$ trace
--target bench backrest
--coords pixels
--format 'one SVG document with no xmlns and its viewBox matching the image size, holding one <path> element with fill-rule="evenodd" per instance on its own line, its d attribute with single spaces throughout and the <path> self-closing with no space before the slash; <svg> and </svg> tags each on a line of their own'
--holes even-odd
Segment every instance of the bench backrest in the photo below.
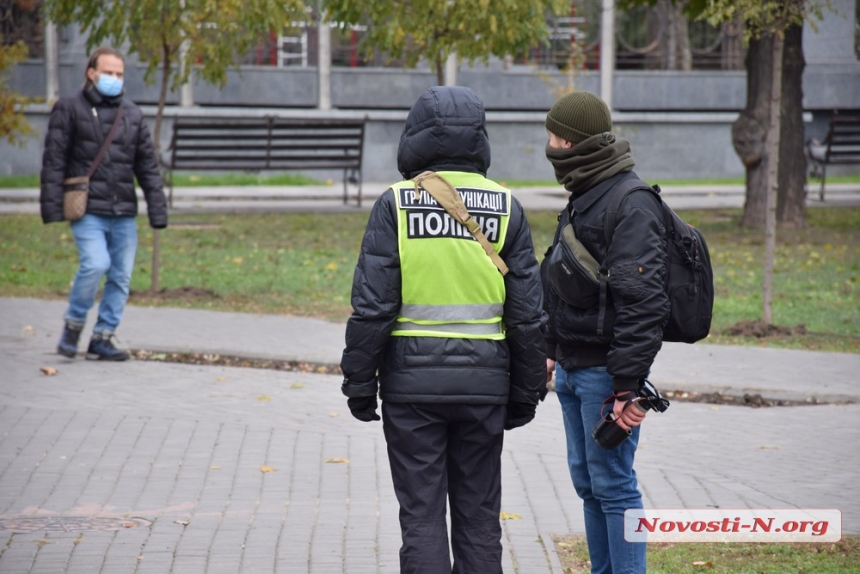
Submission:
<svg viewBox="0 0 860 574">
<path fill-rule="evenodd" d="M 171 148 L 170 169 L 213 170 L 273 170 L 337 168 L 361 170 L 362 154 L 365 120 L 310 119 L 306 120 L 274 117 L 254 118 L 215 118 L 178 118 L 174 121 Z"/>
<path fill-rule="evenodd" d="M 841 110 L 835 112 L 831 115 L 828 133 L 824 142 L 827 146 L 825 161 L 829 163 L 860 163 L 860 110 Z"/>
</svg>

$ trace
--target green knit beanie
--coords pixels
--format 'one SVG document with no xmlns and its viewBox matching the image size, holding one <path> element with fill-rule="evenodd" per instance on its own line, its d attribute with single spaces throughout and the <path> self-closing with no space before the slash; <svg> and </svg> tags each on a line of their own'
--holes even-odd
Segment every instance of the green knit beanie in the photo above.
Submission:
<svg viewBox="0 0 860 574">
<path fill-rule="evenodd" d="M 575 145 L 594 135 L 612 131 L 612 124 L 610 111 L 604 102 L 597 96 L 591 93 L 582 91 L 575 91 L 560 98 L 552 107 L 546 117 L 545 126 L 547 130 L 559 137 L 571 142 Z"/>
</svg>

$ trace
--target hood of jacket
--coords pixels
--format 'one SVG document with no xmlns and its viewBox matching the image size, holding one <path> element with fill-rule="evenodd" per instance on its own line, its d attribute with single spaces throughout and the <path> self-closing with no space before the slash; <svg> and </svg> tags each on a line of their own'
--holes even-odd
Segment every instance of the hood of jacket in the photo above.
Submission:
<svg viewBox="0 0 860 574">
<path fill-rule="evenodd" d="M 485 112 L 483 103 L 474 91 L 465 87 L 432 87 L 420 96 L 409 112 L 399 143 L 397 158 L 398 170 L 405 179 L 410 179 L 424 171 L 462 171 L 486 175 L 490 162 L 490 147 L 487 133 Z"/>
</svg>

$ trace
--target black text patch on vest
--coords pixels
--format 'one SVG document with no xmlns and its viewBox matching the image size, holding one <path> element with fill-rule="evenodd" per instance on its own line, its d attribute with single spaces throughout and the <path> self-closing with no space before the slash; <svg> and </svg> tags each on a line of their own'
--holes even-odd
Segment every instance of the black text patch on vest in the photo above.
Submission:
<svg viewBox="0 0 860 574">
<path fill-rule="evenodd" d="M 398 189 L 400 196 L 400 209 L 406 210 L 407 220 L 407 237 L 412 238 L 431 238 L 446 237 L 474 239 L 467 229 L 451 217 L 426 190 L 420 188 L 420 196 L 416 198 L 412 187 Z M 490 242 L 498 242 L 502 215 L 508 213 L 507 196 L 504 192 L 469 188 L 457 188 L 466 207 L 485 235 Z"/>
</svg>

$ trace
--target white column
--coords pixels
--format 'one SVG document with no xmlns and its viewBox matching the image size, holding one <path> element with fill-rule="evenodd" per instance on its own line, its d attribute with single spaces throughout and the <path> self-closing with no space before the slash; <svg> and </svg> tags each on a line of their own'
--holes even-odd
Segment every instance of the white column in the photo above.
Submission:
<svg viewBox="0 0 860 574">
<path fill-rule="evenodd" d="M 612 96 L 612 87 L 615 64 L 615 31 L 614 27 L 615 19 L 615 0 L 602 0 L 600 56 L 600 95 L 611 111 L 613 109 Z"/>
<path fill-rule="evenodd" d="M 457 86 L 457 55 L 455 52 L 451 52 L 448 56 L 446 61 L 444 78 L 445 80 L 445 86 Z"/>
<path fill-rule="evenodd" d="M 44 27 L 44 51 L 46 82 L 46 92 L 45 94 L 46 102 L 49 106 L 59 98 L 59 78 L 58 55 L 58 35 L 56 25 L 50 21 L 46 21 Z"/>
<path fill-rule="evenodd" d="M 331 89 L 331 28 L 324 15 L 321 11 L 318 27 L 318 83 L 319 87 L 318 102 L 318 108 L 321 110 L 329 110 L 332 108 Z"/>
<path fill-rule="evenodd" d="M 188 71 L 188 79 L 180 86 L 180 107 L 190 107 L 194 105 L 193 98 L 193 68 Z M 189 48 L 189 42 L 186 38 L 180 45 L 179 56 L 180 73 L 184 76 L 187 64 L 186 61 Z M 185 8 L 185 0 L 179 0 L 183 13 Z"/>
<path fill-rule="evenodd" d="M 188 78 L 182 85 L 180 89 L 180 107 L 191 107 L 194 105 L 193 92 L 193 68 L 189 72 Z M 181 45 L 179 54 L 181 73 L 184 74 L 186 65 L 186 59 L 188 51 L 188 41 L 184 41 Z"/>
</svg>

